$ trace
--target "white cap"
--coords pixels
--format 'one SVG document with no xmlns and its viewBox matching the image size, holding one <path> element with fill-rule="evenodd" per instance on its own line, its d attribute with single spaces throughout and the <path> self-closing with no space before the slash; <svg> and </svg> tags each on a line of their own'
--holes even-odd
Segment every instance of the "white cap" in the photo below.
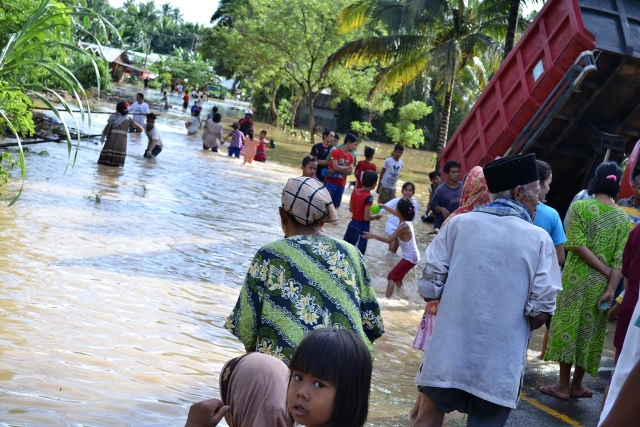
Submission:
<svg viewBox="0 0 640 427">
<path fill-rule="evenodd" d="M 245 115 L 248 114 L 253 115 L 253 111 L 249 109 L 246 109 L 245 111 Z"/>
</svg>

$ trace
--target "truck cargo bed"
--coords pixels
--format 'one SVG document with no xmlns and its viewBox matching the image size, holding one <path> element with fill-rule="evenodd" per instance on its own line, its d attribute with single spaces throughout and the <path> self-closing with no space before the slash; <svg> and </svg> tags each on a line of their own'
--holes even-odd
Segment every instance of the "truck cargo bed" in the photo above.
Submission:
<svg viewBox="0 0 640 427">
<path fill-rule="evenodd" d="M 463 172 L 501 156 L 534 152 L 538 158 L 552 164 L 554 183 L 547 198 L 548 203 L 563 213 L 576 193 L 586 186 L 593 173 L 608 151 L 612 160 L 618 160 L 631 151 L 640 137 L 640 2 L 633 0 L 550 0 L 543 8 L 483 92 L 470 112 L 458 128 L 441 154 L 441 165 L 450 160 L 460 161 Z"/>
</svg>

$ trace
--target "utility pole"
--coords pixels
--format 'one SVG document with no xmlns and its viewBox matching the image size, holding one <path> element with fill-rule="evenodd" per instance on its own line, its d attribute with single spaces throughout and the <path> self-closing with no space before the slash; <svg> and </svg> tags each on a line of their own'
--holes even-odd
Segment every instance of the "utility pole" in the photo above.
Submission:
<svg viewBox="0 0 640 427">
<path fill-rule="evenodd" d="M 150 52 L 151 41 L 152 41 L 153 36 L 150 36 L 149 39 L 148 45 L 145 57 L 144 66 L 143 64 L 143 69 L 146 69 L 147 60 Z"/>
</svg>

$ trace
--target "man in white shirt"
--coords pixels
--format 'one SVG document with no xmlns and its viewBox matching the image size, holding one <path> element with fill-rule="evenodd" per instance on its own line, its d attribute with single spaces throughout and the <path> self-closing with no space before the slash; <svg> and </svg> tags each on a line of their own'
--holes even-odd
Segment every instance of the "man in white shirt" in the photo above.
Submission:
<svg viewBox="0 0 640 427">
<path fill-rule="evenodd" d="M 137 123 L 143 128 L 145 123 L 146 118 L 150 111 L 148 104 L 144 100 L 144 96 L 141 92 L 136 95 L 136 102 L 131 105 L 128 110 L 132 116 L 133 120 Z M 134 132 L 138 130 L 130 128 L 129 132 Z"/>
<path fill-rule="evenodd" d="M 163 147 L 160 133 L 157 127 L 155 127 L 155 121 L 157 117 L 154 113 L 149 113 L 147 117 L 145 129 L 145 133 L 148 138 L 148 145 L 144 155 L 144 157 L 148 158 L 155 157 L 161 152 Z"/>
<path fill-rule="evenodd" d="M 532 224 L 538 202 L 539 184 L 535 154 L 503 158 L 489 163 L 482 169 L 493 201 L 486 206 L 476 207 L 475 211 L 452 218 L 427 248 L 425 268 L 418 284 L 419 293 L 427 300 L 440 300 L 437 320 L 416 379 L 420 393 L 420 407 L 414 427 L 440 427 L 445 413 L 457 410 L 468 414 L 468 426 L 503 427 L 512 408 L 516 408 L 526 363 L 526 353 L 530 331 L 539 328 L 554 311 L 556 297 L 561 289 L 561 274 L 553 242 L 546 231 Z"/>
</svg>

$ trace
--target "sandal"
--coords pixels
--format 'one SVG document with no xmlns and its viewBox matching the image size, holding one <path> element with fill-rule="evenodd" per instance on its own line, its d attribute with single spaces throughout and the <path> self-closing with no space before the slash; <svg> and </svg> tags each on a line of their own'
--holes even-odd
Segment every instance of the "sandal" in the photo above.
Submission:
<svg viewBox="0 0 640 427">
<path fill-rule="evenodd" d="M 579 392 L 575 393 L 576 392 L 570 392 L 570 396 L 574 398 L 592 398 L 593 394 L 592 389 L 591 391 L 588 387 L 584 387 L 584 389 Z"/>
<path fill-rule="evenodd" d="M 551 385 L 546 385 L 539 388 L 539 391 L 544 394 L 563 400 L 569 400 L 571 396 L 567 395 L 564 395 L 557 392 L 553 389 Z"/>
</svg>

